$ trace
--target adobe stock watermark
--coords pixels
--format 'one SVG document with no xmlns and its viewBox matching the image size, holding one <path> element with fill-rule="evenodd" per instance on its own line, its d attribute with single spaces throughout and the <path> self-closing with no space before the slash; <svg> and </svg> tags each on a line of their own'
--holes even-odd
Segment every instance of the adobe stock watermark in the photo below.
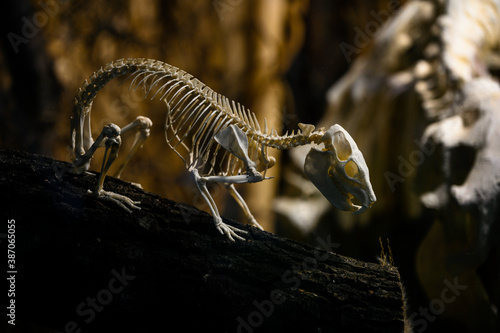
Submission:
<svg viewBox="0 0 500 333">
<path fill-rule="evenodd" d="M 392 192 L 394 192 L 396 188 L 395 185 L 400 182 L 401 183 L 405 182 L 406 179 L 415 172 L 416 168 L 422 165 L 427 157 L 428 157 L 434 152 L 435 148 L 435 143 L 431 140 L 425 143 L 421 142 L 419 139 L 415 139 L 414 142 L 417 146 L 419 148 L 414 150 L 409 154 L 408 158 L 404 158 L 401 154 L 397 158 L 399 162 L 397 174 L 389 171 L 384 172 L 384 176 Z"/>
<path fill-rule="evenodd" d="M 445 286 L 442 290 L 439 298 L 434 299 L 428 303 L 428 307 L 420 307 L 416 313 L 416 311 L 410 315 L 408 319 L 412 328 L 413 328 L 414 332 L 421 333 L 427 329 L 429 322 L 433 322 L 436 320 L 437 316 L 443 313 L 447 305 L 455 301 L 467 287 L 466 285 L 462 285 L 458 283 L 458 277 L 455 277 L 452 284 L 447 278 L 443 282 Z"/>
<path fill-rule="evenodd" d="M 215 9 L 218 15 L 220 20 L 223 21 L 225 18 L 227 13 L 232 13 L 235 9 L 238 6 L 242 4 L 245 0 L 216 0 L 212 2 Z"/>
<path fill-rule="evenodd" d="M 367 47 L 377 32 L 387 20 L 399 10 L 401 3 L 397 0 L 389 1 L 387 10 L 381 10 L 377 12 L 371 9 L 370 14 L 374 19 L 366 23 L 363 30 L 359 26 L 354 27 L 355 34 L 353 42 L 354 46 L 345 42 L 341 42 L 339 46 L 348 63 L 351 63 L 353 54 L 359 54 L 363 48 Z"/>
<path fill-rule="evenodd" d="M 255 309 L 255 310 L 249 313 L 245 316 L 238 316 L 236 319 L 238 325 L 236 329 L 236 333 L 253 333 L 255 329 L 264 324 L 265 318 L 269 318 L 274 313 L 276 306 L 285 303 L 287 299 L 282 290 L 278 289 L 275 289 L 270 292 L 269 298 L 261 301 L 255 300 L 252 303 Z M 320 262 L 327 260 L 329 255 L 326 253 L 320 254 L 319 249 L 314 249 L 314 257 L 307 257 L 299 264 L 293 266 L 282 274 L 281 279 L 284 285 L 289 286 L 293 291 L 299 288 L 301 284 L 300 271 L 308 271 L 317 269 Z M 334 252 L 332 251 L 340 246 L 340 244 L 332 242 L 330 234 L 325 240 L 319 237 L 316 239 L 322 250 L 329 252 Z"/>
<path fill-rule="evenodd" d="M 98 291 L 94 297 L 88 297 L 76 307 L 76 312 L 83 320 L 86 324 L 90 324 L 96 317 L 98 313 L 102 312 L 106 306 L 110 304 L 115 296 L 123 291 L 126 286 L 128 286 L 129 282 L 135 279 L 135 276 L 127 274 L 124 267 L 119 272 L 112 268 L 111 274 L 114 276 L 109 281 L 106 287 Z M 65 333 L 81 333 L 82 330 L 76 321 L 70 321 L 65 324 Z"/>
<path fill-rule="evenodd" d="M 60 10 L 60 6 L 68 2 L 68 0 L 39 0 L 37 3 L 41 9 L 35 12 L 32 17 L 23 16 L 21 20 L 23 23 L 20 33 L 20 35 L 14 32 L 8 32 L 7 37 L 16 55 L 20 50 L 19 48 L 21 44 L 26 44 L 39 33 L 40 29 L 47 25 L 50 19 L 56 15 Z"/>
</svg>

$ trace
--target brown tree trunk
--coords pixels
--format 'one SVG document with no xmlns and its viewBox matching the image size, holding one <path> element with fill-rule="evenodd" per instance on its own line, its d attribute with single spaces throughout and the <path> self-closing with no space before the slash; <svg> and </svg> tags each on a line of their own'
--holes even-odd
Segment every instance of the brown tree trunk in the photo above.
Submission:
<svg viewBox="0 0 500 333">
<path fill-rule="evenodd" d="M 105 180 L 105 188 L 140 201 L 141 210 L 128 213 L 114 203 L 98 199 L 86 192 L 95 186 L 97 179 L 95 172 L 76 176 L 68 172 L 70 164 L 16 151 L 0 151 L 0 198 L 7 223 L 15 226 L 15 264 L 11 268 L 15 281 L 16 324 L 32 323 L 66 332 L 138 332 L 167 331 L 181 327 L 183 332 L 199 332 L 207 329 L 226 332 L 402 332 L 404 325 L 402 288 L 398 271 L 395 267 L 366 263 L 332 253 L 337 246 L 329 235 L 318 238 L 318 248 L 314 248 L 247 226 L 239 226 L 247 231 L 246 240 L 233 243 L 217 232 L 208 214 L 144 191 L 128 183 L 109 177 Z M 227 219 L 230 225 L 240 225 Z"/>
</svg>

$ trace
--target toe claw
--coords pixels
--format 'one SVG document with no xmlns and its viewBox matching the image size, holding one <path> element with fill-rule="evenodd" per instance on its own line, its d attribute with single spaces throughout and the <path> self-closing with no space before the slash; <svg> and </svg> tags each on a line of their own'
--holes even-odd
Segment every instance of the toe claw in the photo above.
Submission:
<svg viewBox="0 0 500 333">
<path fill-rule="evenodd" d="M 257 222 L 255 218 L 253 218 L 250 220 L 250 224 L 261 230 L 264 230 L 264 228 Z"/>
<path fill-rule="evenodd" d="M 99 192 L 97 196 L 105 200 L 111 201 L 117 204 L 129 213 L 132 213 L 132 210 L 130 208 L 139 210 L 142 209 L 136 205 L 140 205 L 140 201 L 134 201 L 126 196 L 121 195 L 113 192 L 109 192 L 103 190 Z M 90 189 L 89 192 L 91 192 Z"/>
<path fill-rule="evenodd" d="M 229 239 L 230 241 L 235 242 L 235 238 L 239 240 L 244 241 L 245 239 L 237 234 L 237 232 L 239 233 L 248 234 L 248 231 L 242 230 L 232 226 L 228 225 L 221 221 L 217 220 L 216 222 L 215 220 L 216 227 L 219 231 L 221 234 L 225 234 Z"/>
</svg>

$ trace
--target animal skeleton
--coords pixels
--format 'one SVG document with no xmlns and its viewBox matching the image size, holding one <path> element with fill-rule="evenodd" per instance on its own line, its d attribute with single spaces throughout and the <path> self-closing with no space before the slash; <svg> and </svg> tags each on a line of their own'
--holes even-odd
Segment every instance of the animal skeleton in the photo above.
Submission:
<svg viewBox="0 0 500 333">
<path fill-rule="evenodd" d="M 131 78 L 130 91 L 141 87 L 152 100 L 158 96 L 167 106 L 165 133 L 167 143 L 184 162 L 187 169 L 192 175 L 198 189 L 210 208 L 216 228 L 231 240 L 243 238 L 237 234 L 247 232 L 223 223 L 216 205 L 205 184 L 212 182 L 224 184 L 243 210 L 250 223 L 262 229 L 251 213 L 244 200 L 234 188 L 234 184 L 259 182 L 265 180 L 266 171 L 275 164 L 275 159 L 266 153 L 269 147 L 281 150 L 308 144 L 317 145 L 310 150 L 305 163 L 306 174 L 330 202 L 339 209 L 361 213 L 377 201 L 369 180 L 369 171 L 362 155 L 353 139 L 341 126 L 335 125 L 326 131 L 322 128 L 317 130 L 313 125 L 299 124 L 300 130 L 280 136 L 273 130 L 269 132 L 265 121 L 263 131 L 254 114 L 240 105 L 215 92 L 191 75 L 177 68 L 157 60 L 132 58 L 119 60 L 109 63 L 94 73 L 82 86 L 75 101 L 71 123 L 71 145 L 74 172 L 78 174 L 88 170 L 91 159 L 97 148 L 104 147 L 105 151 L 98 183 L 93 194 L 101 198 L 115 202 L 128 211 L 139 208 L 136 202 L 125 196 L 103 190 L 103 182 L 110 167 L 116 158 L 121 144 L 121 135 L 130 131 L 136 131 L 135 140 L 129 153 L 117 171 L 118 177 L 130 159 L 142 146 L 149 134 L 152 123 L 149 118 L 139 116 L 131 123 L 121 128 L 114 124 L 107 124 L 94 142 L 90 126 L 90 114 L 93 100 L 98 92 L 112 79 L 123 76 Z M 356 205 L 351 201 L 355 197 L 362 205 Z"/>
</svg>

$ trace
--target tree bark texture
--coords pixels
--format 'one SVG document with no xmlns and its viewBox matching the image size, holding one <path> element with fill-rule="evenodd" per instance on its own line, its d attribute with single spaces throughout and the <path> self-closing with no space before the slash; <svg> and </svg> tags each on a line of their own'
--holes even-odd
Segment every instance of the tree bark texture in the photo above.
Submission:
<svg viewBox="0 0 500 333">
<path fill-rule="evenodd" d="M 231 242 L 216 231 L 210 215 L 187 205 L 174 202 L 144 191 L 129 183 L 110 177 L 106 178 L 105 189 L 125 195 L 140 202 L 141 209 L 129 213 L 114 203 L 99 199 L 87 192 L 96 185 L 97 174 L 92 172 L 76 176 L 70 173 L 70 163 L 17 151 L 0 151 L 0 198 L 4 219 L 15 220 L 16 250 L 16 319 L 18 324 L 33 323 L 63 332 L 143 332 L 179 330 L 190 332 L 211 331 L 228 332 L 403 332 L 404 312 L 402 290 L 399 274 L 395 267 L 364 262 L 332 253 L 338 245 L 329 234 L 318 237 L 318 247 L 314 248 L 229 220 L 224 222 L 247 230 L 246 241 Z"/>
</svg>

